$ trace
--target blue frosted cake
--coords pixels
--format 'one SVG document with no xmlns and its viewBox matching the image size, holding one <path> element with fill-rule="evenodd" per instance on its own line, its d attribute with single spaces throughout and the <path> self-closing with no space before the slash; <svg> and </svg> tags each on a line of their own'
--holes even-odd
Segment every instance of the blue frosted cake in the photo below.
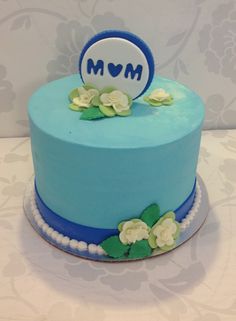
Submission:
<svg viewBox="0 0 236 321">
<path fill-rule="evenodd" d="M 196 171 L 204 112 L 204 106 L 198 95 L 179 83 L 159 76 L 153 77 L 154 65 L 150 51 L 140 39 L 127 33 L 113 31 L 97 35 L 85 46 L 80 58 L 80 73 L 50 82 L 37 90 L 32 96 L 29 103 L 29 114 L 31 133 L 32 151 L 35 173 L 35 199 L 40 215 L 36 216 L 46 236 L 53 239 L 64 248 L 69 246 L 83 256 L 108 257 L 115 260 L 136 259 L 151 256 L 156 250 L 167 251 L 174 248 L 180 234 L 180 224 L 187 216 L 193 205 L 196 189 Z M 131 62 L 125 62 L 130 53 L 118 52 L 118 57 L 108 49 L 109 45 L 115 48 L 116 41 L 125 41 L 124 48 L 118 44 L 124 51 L 131 41 L 132 50 L 140 50 Z M 142 75 L 146 79 L 136 87 L 132 82 L 142 81 Z M 119 73 L 119 64 L 124 71 Z M 146 58 L 147 66 L 142 62 Z"/>
</svg>

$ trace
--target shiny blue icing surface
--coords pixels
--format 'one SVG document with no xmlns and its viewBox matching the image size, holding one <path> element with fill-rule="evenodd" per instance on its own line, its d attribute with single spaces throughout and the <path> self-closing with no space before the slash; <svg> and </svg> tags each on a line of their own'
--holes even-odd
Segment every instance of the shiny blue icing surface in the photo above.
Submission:
<svg viewBox="0 0 236 321">
<path fill-rule="evenodd" d="M 94 121 L 79 120 L 81 114 L 68 109 L 68 94 L 73 88 L 81 86 L 81 81 L 79 75 L 74 75 L 46 84 L 34 93 L 29 102 L 29 114 L 31 130 L 32 150 L 38 191 L 42 199 L 51 210 L 68 220 L 87 226 L 102 228 L 116 228 L 118 223 L 123 220 L 138 216 L 144 208 L 154 202 L 159 204 L 162 212 L 178 208 L 190 194 L 194 184 L 201 133 L 201 127 L 204 116 L 204 108 L 200 97 L 184 86 L 174 81 L 159 77 L 155 78 L 146 94 L 156 88 L 163 88 L 174 96 L 174 102 L 173 106 L 155 108 L 147 105 L 141 97 L 133 103 L 132 116 L 110 118 Z"/>
</svg>

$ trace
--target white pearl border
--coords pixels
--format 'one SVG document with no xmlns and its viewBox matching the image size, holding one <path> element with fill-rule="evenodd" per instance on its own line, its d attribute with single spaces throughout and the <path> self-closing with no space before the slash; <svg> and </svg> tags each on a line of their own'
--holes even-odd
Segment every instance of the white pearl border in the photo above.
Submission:
<svg viewBox="0 0 236 321">
<path fill-rule="evenodd" d="M 180 230 L 183 231 L 190 226 L 190 224 L 194 218 L 199 209 L 201 202 L 202 198 L 202 194 L 200 186 L 198 182 L 196 182 L 196 191 L 194 201 L 192 207 L 189 211 L 185 218 L 184 217 L 180 224 Z"/>
<path fill-rule="evenodd" d="M 104 251 L 100 245 L 92 244 L 88 244 L 83 241 L 78 241 L 74 239 L 70 239 L 70 238 L 58 232 L 48 225 L 43 219 L 37 207 L 35 200 L 35 193 L 33 187 L 26 196 L 26 197 L 30 199 L 30 209 L 33 218 L 38 227 L 49 237 L 54 241 L 61 245 L 65 247 L 69 246 L 73 250 L 77 250 L 80 252 L 87 251 L 91 254 L 102 255 L 106 255 L 105 251 Z M 199 209 L 201 203 L 202 195 L 199 183 L 197 181 L 196 186 L 196 192 L 194 202 L 192 207 L 185 218 L 181 221 L 180 225 L 180 229 L 182 232 L 189 227 L 196 214 Z"/>
</svg>

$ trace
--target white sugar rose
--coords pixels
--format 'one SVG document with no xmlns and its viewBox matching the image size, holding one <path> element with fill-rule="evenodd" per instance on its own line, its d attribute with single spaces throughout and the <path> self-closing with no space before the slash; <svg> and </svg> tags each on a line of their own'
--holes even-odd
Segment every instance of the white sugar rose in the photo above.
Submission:
<svg viewBox="0 0 236 321">
<path fill-rule="evenodd" d="M 171 98 L 170 94 L 165 91 L 164 89 L 160 88 L 158 88 L 151 92 L 151 93 L 148 98 L 152 100 L 157 102 L 161 102 L 167 99 L 170 99 Z"/>
<path fill-rule="evenodd" d="M 120 232 L 119 236 L 120 240 L 123 244 L 131 244 L 144 239 L 148 239 L 149 237 L 150 228 L 147 225 L 147 224 L 139 219 L 134 219 L 129 221 L 122 223 L 121 225 Z"/>
<path fill-rule="evenodd" d="M 113 90 L 112 92 L 108 93 L 103 93 L 100 97 L 100 99 L 103 105 L 105 106 L 109 106 L 113 107 L 114 110 L 119 113 L 120 112 L 124 111 L 129 110 L 130 107 L 129 102 L 128 96 L 122 92 L 118 90 Z"/>
<path fill-rule="evenodd" d="M 94 97 L 99 95 L 99 91 L 96 89 L 89 89 L 87 90 L 83 87 L 79 87 L 81 88 L 78 88 L 79 97 L 76 97 L 73 99 L 73 103 L 79 107 L 88 108 L 92 106 L 92 100 Z"/>
<path fill-rule="evenodd" d="M 152 229 L 152 233 L 156 238 L 156 245 L 160 248 L 167 246 L 171 246 L 174 245 L 175 241 L 175 237 L 177 232 L 177 225 L 173 218 L 166 218 L 161 221 L 161 222 L 154 225 Z"/>
</svg>

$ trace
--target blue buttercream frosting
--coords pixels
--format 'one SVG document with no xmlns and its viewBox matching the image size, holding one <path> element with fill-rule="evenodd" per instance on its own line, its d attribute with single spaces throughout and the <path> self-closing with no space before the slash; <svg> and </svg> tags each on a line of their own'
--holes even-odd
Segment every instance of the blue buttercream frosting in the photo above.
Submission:
<svg viewBox="0 0 236 321">
<path fill-rule="evenodd" d="M 127 117 L 115 117 L 92 121 L 79 120 L 81 113 L 72 111 L 68 107 L 68 93 L 74 88 L 82 85 L 79 75 L 73 75 L 52 82 L 43 86 L 34 93 L 29 102 L 29 114 L 31 131 L 32 149 L 38 192 L 45 204 L 53 211 L 62 217 L 72 222 L 92 227 L 105 228 L 117 228 L 117 224 L 123 220 L 138 216 L 145 207 L 155 202 L 159 204 L 162 212 L 178 208 L 185 200 L 191 192 L 194 185 L 204 111 L 203 103 L 197 94 L 184 86 L 174 81 L 159 77 L 154 79 L 146 95 L 156 88 L 163 88 L 174 97 L 174 105 L 155 108 L 144 102 L 142 97 L 136 100 L 132 107 L 132 115 Z"/>
</svg>

